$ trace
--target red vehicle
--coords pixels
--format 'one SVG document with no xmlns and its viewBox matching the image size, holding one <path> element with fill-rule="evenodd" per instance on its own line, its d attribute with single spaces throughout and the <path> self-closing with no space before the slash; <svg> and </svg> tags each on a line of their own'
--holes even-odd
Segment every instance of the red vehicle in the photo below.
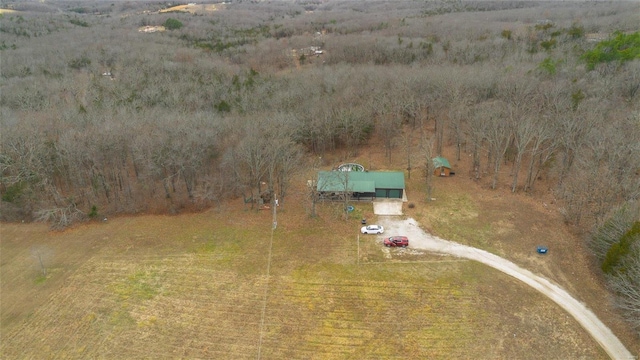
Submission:
<svg viewBox="0 0 640 360">
<path fill-rule="evenodd" d="M 394 237 L 385 238 L 384 241 L 384 245 L 388 247 L 406 247 L 409 245 L 409 241 L 407 237 L 405 236 L 392 236 Z"/>
</svg>

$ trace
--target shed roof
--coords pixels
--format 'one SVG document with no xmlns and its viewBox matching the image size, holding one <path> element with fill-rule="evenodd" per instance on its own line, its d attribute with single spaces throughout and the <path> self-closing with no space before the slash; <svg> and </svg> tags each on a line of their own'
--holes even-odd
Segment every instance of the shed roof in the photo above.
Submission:
<svg viewBox="0 0 640 360">
<path fill-rule="evenodd" d="M 361 172 L 325 171 L 321 171 L 318 175 L 317 191 L 323 191 L 344 192 L 346 187 L 348 192 L 375 192 L 376 189 L 405 189 L 404 172 Z"/>
<path fill-rule="evenodd" d="M 440 156 L 432 159 L 433 163 L 435 168 L 438 168 L 443 167 L 451 169 L 451 168 L 450 164 L 446 158 Z"/>
</svg>

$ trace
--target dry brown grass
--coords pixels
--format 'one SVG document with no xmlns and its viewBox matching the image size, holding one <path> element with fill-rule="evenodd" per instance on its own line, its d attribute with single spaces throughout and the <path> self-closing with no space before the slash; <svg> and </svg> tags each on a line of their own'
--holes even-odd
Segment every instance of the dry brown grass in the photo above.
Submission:
<svg viewBox="0 0 640 360">
<path fill-rule="evenodd" d="M 510 279 L 470 262 L 432 261 L 437 259 L 416 255 L 412 259 L 429 262 L 402 263 L 400 257 L 384 262 L 356 265 L 356 221 L 346 222 L 334 219 L 330 210 L 323 207 L 321 216 L 314 221 L 289 209 L 282 212 L 274 238 L 271 278 L 265 279 L 270 218 L 266 212 L 246 212 L 241 209 L 168 217 L 149 216 L 116 219 L 47 236 L 44 227 L 34 231 L 61 245 L 54 267 L 65 267 L 75 259 L 75 265 L 54 288 L 43 288 L 63 273 L 54 271 L 45 283 L 5 281 L 6 269 L 20 266 L 3 257 L 3 311 L 6 294 L 30 290 L 43 298 L 28 307 L 14 299 L 11 309 L 24 311 L 9 318 L 3 313 L 3 358 L 48 357 L 88 358 L 167 357 L 208 358 L 256 358 L 264 291 L 268 293 L 261 355 L 265 358 L 436 358 L 467 357 L 475 353 L 486 353 L 490 357 L 527 357 L 533 347 L 546 347 L 544 354 L 552 355 L 554 351 L 591 358 L 602 357 L 596 345 L 553 304 Z M 7 225 L 7 235 L 14 236 L 33 225 Z M 28 244 L 14 241 L 11 247 L 3 242 L 3 256 L 6 248 L 20 249 Z M 504 300 L 516 305 L 508 312 L 500 305 Z M 86 258 L 71 255 L 93 249 Z M 537 331 L 557 337 L 550 342 Z M 296 222 L 305 223 L 310 229 L 291 226 Z M 532 317 L 529 310 L 542 313 Z M 495 348 L 495 338 L 503 342 Z"/>
</svg>

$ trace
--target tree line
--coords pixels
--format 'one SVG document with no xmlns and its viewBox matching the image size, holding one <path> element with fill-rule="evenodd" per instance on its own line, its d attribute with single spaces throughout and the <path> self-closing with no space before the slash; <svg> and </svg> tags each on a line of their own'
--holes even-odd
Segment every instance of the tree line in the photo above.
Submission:
<svg viewBox="0 0 640 360">
<path fill-rule="evenodd" d="M 638 314 L 640 308 L 640 203 L 636 202 L 627 203 L 615 208 L 605 222 L 594 231 L 589 238 L 589 245 L 595 254 L 611 290 L 615 293 L 617 305 L 625 314 L 627 319 L 634 328 L 640 333 L 640 318 Z"/>
</svg>

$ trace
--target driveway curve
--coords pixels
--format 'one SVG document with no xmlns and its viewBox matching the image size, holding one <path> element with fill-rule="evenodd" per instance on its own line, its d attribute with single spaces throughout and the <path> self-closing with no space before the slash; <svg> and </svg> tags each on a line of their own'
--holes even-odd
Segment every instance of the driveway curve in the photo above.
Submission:
<svg viewBox="0 0 640 360">
<path fill-rule="evenodd" d="M 571 296 L 566 290 L 546 279 L 518 266 L 510 261 L 483 250 L 449 241 L 439 238 L 425 232 L 413 218 L 403 219 L 397 217 L 379 217 L 380 222 L 385 228 L 386 233 L 392 235 L 407 235 L 410 239 L 410 247 L 437 253 L 451 255 L 480 262 L 498 270 L 519 280 L 537 290 L 555 302 L 570 314 L 594 339 L 612 359 L 636 359 L 605 324 L 601 322 L 597 316 L 582 303 Z"/>
</svg>

